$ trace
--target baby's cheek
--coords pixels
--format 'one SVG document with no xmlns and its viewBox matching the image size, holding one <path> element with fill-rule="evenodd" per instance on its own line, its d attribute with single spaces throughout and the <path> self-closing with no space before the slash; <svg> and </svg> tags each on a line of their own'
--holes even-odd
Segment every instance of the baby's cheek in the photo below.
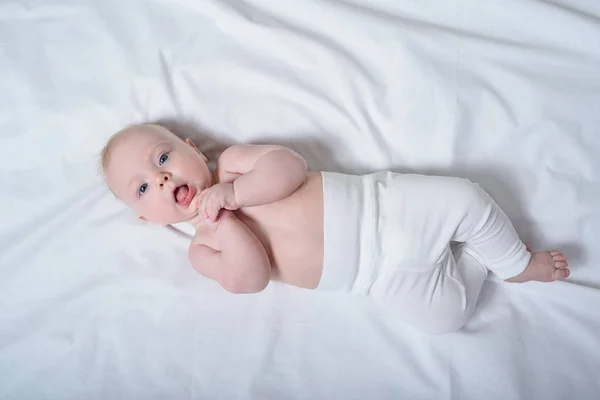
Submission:
<svg viewBox="0 0 600 400">
<path fill-rule="evenodd" d="M 172 214 L 172 211 L 166 210 L 163 204 L 160 204 L 156 202 L 149 202 L 144 205 L 143 210 L 140 210 L 140 214 L 148 217 L 152 221 L 156 222 L 158 224 L 164 225 L 170 223 L 169 214 Z"/>
</svg>

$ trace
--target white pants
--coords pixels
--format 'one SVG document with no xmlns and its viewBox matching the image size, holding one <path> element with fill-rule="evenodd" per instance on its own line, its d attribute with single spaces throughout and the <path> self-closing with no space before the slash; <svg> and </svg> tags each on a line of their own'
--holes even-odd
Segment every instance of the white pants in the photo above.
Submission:
<svg viewBox="0 0 600 400">
<path fill-rule="evenodd" d="M 380 307 L 418 329 L 430 333 L 444 333 L 459 329 L 472 314 L 481 288 L 489 270 L 504 279 L 517 275 L 524 270 L 531 257 L 504 212 L 498 206 L 479 186 L 464 179 L 381 172 L 359 177 L 323 172 L 325 248 L 323 274 L 318 289 L 328 290 L 339 289 L 371 297 Z M 451 241 L 462 243 L 454 253 L 450 247 Z"/>
</svg>

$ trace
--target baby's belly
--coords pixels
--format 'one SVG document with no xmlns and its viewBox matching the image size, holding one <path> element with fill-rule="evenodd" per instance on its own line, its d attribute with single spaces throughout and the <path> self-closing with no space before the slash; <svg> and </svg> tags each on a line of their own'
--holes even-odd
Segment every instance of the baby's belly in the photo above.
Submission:
<svg viewBox="0 0 600 400">
<path fill-rule="evenodd" d="M 317 173 L 309 173 L 307 180 L 296 192 L 287 198 L 278 202 L 262 206 L 241 209 L 236 214 L 255 234 L 262 243 L 270 257 L 272 268 L 271 279 L 304 288 L 313 289 L 317 287 L 321 277 L 323 262 L 323 199 L 321 174 Z"/>
</svg>

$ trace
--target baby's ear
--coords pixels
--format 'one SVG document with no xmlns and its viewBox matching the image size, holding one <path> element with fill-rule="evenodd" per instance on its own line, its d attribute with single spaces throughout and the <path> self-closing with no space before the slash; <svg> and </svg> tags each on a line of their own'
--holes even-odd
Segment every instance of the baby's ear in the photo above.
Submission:
<svg viewBox="0 0 600 400">
<path fill-rule="evenodd" d="M 193 148 L 197 151 L 199 152 L 198 148 L 196 146 L 192 141 L 191 139 L 187 138 L 184 140 L 186 144 L 187 144 Z"/>
<path fill-rule="evenodd" d="M 205 162 L 209 161 L 208 160 L 208 158 L 202 153 L 200 151 L 192 141 L 188 138 L 186 138 L 185 141 L 185 143 L 192 147 L 194 149 L 201 155 Z"/>
</svg>

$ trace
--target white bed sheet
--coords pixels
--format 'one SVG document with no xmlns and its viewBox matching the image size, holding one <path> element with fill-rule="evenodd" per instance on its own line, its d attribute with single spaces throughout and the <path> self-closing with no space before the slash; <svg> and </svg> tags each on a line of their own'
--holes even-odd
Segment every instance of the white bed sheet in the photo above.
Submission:
<svg viewBox="0 0 600 400">
<path fill-rule="evenodd" d="M 176 1 L 4 0 L 0 3 L 0 173 L 2 221 L 0 236 L 0 399 L 566 399 L 597 399 L 600 395 L 600 157 L 600 3 L 596 1 L 464 1 L 428 2 L 384 0 L 180 0 Z M 141 223 L 109 194 L 97 172 L 97 153 L 112 132 L 133 121 L 159 121 L 198 140 L 201 148 L 214 156 L 224 145 L 241 142 L 283 143 L 303 153 L 312 168 L 357 173 L 386 169 L 465 176 L 482 184 L 507 211 L 524 240 L 534 248 L 562 247 L 571 259 L 572 277 L 564 283 L 511 285 L 487 282 L 475 315 L 462 331 L 441 337 L 423 335 L 382 314 L 368 300 L 271 284 L 261 295 L 232 296 L 193 272 L 186 262 L 187 241 L 171 231 Z"/>
</svg>

